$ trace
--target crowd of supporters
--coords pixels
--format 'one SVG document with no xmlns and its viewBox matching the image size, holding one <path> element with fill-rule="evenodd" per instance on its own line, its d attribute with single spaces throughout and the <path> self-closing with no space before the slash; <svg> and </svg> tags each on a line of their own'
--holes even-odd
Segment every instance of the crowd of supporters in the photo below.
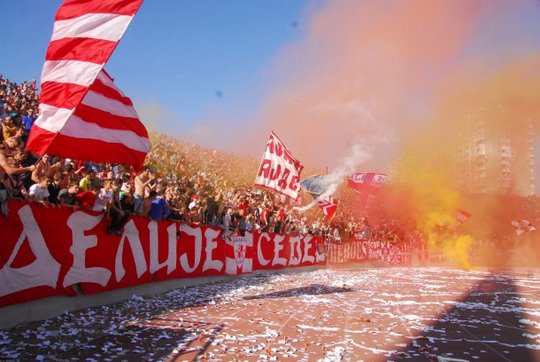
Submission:
<svg viewBox="0 0 540 362">
<path fill-rule="evenodd" d="M 25 145 L 30 129 L 38 114 L 38 93 L 35 80 L 17 84 L 0 76 L 0 120 L 1 124 L 0 181 L 0 202 L 15 198 L 42 204 L 46 207 L 64 207 L 104 212 L 108 215 L 110 233 L 119 234 L 123 226 L 131 216 L 147 217 L 157 221 L 164 220 L 199 225 L 211 225 L 221 228 L 226 236 L 247 231 L 265 231 L 277 233 L 308 235 L 319 235 L 339 243 L 351 238 L 375 240 L 394 243 L 422 239 L 413 222 L 392 217 L 374 217 L 371 212 L 369 220 L 355 209 L 355 193 L 349 190 L 340 190 L 338 211 L 332 223 L 326 221 L 319 208 L 314 207 L 303 213 L 296 211 L 294 207 L 306 204 L 312 200 L 308 192 L 302 192 L 299 200 L 294 202 L 277 193 L 252 186 L 259 165 L 257 160 L 210 149 L 157 133 L 151 133 L 152 151 L 147 155 L 145 168 L 137 174 L 128 165 L 100 164 L 82 160 L 64 159 L 51 155 L 38 156 L 27 151 Z"/>
<path fill-rule="evenodd" d="M 112 234 L 119 234 L 122 227 L 131 216 L 147 217 L 157 221 L 164 220 L 193 224 L 211 225 L 221 228 L 226 236 L 247 231 L 265 231 L 277 233 L 318 235 L 339 242 L 348 237 L 375 238 L 386 241 L 397 242 L 404 238 L 404 233 L 395 222 L 387 222 L 372 226 L 365 218 L 353 217 L 345 205 L 334 222 L 327 222 L 318 208 L 313 208 L 304 213 L 295 212 L 294 207 L 309 202 L 308 197 L 294 202 L 279 194 L 252 186 L 258 167 L 256 160 L 216 151 L 156 133 L 151 134 L 152 150 L 147 156 L 147 164 L 141 172 L 136 173 L 128 166 L 112 164 L 99 164 L 82 160 L 65 159 L 46 154 L 40 157 L 27 151 L 25 145 L 30 129 L 38 114 L 38 94 L 35 80 L 18 84 L 0 77 L 0 114 L 2 130 L 2 143 L 0 155 L 0 202 L 16 198 L 42 204 L 46 207 L 68 207 L 75 210 L 84 209 L 107 213 L 110 225 L 108 231 Z"/>
<path fill-rule="evenodd" d="M 0 121 L 1 125 L 0 168 L 0 203 L 16 198 L 42 204 L 46 207 L 65 207 L 108 213 L 110 233 L 119 233 L 124 223 L 132 216 L 146 217 L 155 220 L 165 220 L 198 225 L 211 225 L 221 228 L 226 236 L 247 231 L 265 231 L 277 233 L 318 235 L 338 243 L 351 239 L 375 240 L 393 243 L 412 241 L 416 243 L 426 239 L 417 230 L 413 221 L 377 214 L 372 209 L 369 218 L 356 209 L 356 194 L 350 190 L 338 189 L 339 208 L 332 222 L 326 221 L 319 207 L 314 207 L 301 214 L 294 208 L 309 203 L 313 198 L 305 191 L 296 202 L 274 192 L 252 186 L 259 164 L 257 160 L 210 149 L 157 133 L 151 133 L 152 151 L 147 155 L 145 168 L 137 174 L 128 165 L 100 164 L 82 160 L 62 159 L 53 155 L 38 156 L 27 151 L 25 146 L 31 127 L 38 114 L 38 92 L 35 80 L 17 84 L 0 76 Z"/>
</svg>

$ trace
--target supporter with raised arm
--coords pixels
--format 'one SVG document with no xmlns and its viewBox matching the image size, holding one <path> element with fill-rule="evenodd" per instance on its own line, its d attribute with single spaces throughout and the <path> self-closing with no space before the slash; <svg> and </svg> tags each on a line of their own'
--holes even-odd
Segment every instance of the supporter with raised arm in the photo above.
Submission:
<svg viewBox="0 0 540 362">
<path fill-rule="evenodd" d="M 25 180 L 31 172 L 26 171 L 16 174 L 12 174 L 4 173 L 3 179 L 6 187 L 7 195 L 9 199 L 15 198 L 28 199 L 28 190 L 25 185 Z M 24 160 L 26 153 L 27 152 L 19 148 L 12 151 L 11 162 L 13 167 L 18 168 L 23 168 L 22 163 Z M 0 170 L 2 169 L 0 166 Z"/>
<path fill-rule="evenodd" d="M 8 160 L 8 157 L 20 146 L 21 142 L 19 137 L 12 137 L 3 141 L 0 147 L 0 166 L 4 169 L 6 173 L 10 175 L 14 175 L 26 172 L 32 172 L 35 170 L 35 166 L 33 165 L 26 167 L 13 167 Z"/>
<path fill-rule="evenodd" d="M 134 205 L 136 214 L 141 214 L 143 206 L 143 202 L 144 198 L 148 196 L 150 191 L 152 191 L 151 184 L 154 179 L 153 175 L 149 167 L 145 166 L 143 170 L 139 174 L 135 176 L 134 181 Z"/>
</svg>

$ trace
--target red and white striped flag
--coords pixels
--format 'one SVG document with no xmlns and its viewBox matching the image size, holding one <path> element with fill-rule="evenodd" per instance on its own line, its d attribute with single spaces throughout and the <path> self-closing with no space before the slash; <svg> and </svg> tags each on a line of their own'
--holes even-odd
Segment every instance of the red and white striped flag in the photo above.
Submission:
<svg viewBox="0 0 540 362">
<path fill-rule="evenodd" d="M 147 130 L 140 121 L 131 101 L 114 85 L 113 80 L 103 69 L 126 29 L 144 0 L 65 0 L 56 13 L 54 28 L 42 72 L 42 91 L 40 97 L 40 115 L 34 124 L 28 140 L 27 149 L 41 155 L 47 153 L 62 157 L 99 162 L 106 162 L 128 164 L 140 170 L 151 147 Z"/>
<path fill-rule="evenodd" d="M 471 217 L 471 214 L 468 212 L 464 210 L 460 209 L 456 209 L 455 213 L 455 217 L 458 224 L 459 225 L 463 224 L 466 221 Z"/>
<path fill-rule="evenodd" d="M 337 210 L 337 202 L 333 197 L 329 196 L 318 202 L 318 206 L 322 209 L 322 211 L 326 218 L 327 222 L 331 222 Z"/>
<path fill-rule="evenodd" d="M 536 227 L 528 220 L 512 220 L 511 223 L 515 228 L 516 235 L 520 235 L 524 233 L 531 232 L 536 230 Z"/>
</svg>

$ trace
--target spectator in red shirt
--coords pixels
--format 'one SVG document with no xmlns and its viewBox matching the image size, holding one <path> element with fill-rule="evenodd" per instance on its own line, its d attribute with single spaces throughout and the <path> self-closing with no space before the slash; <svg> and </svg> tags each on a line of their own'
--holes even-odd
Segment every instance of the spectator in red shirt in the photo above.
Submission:
<svg viewBox="0 0 540 362">
<path fill-rule="evenodd" d="M 78 194 L 77 195 L 77 199 L 78 203 L 81 208 L 81 209 L 90 210 L 93 208 L 97 195 L 100 191 L 102 187 L 98 184 L 92 184 L 91 183 L 89 191 L 84 191 Z"/>
<path fill-rule="evenodd" d="M 238 212 L 244 219 L 249 213 L 249 203 L 245 197 L 243 197 L 239 203 L 238 206 Z"/>
</svg>

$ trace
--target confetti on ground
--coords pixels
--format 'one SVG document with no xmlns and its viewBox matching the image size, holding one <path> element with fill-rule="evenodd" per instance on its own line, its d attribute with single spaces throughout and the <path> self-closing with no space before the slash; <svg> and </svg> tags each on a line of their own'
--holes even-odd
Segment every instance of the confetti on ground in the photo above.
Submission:
<svg viewBox="0 0 540 362">
<path fill-rule="evenodd" d="M 72 360 L 101 361 L 134 360 L 161 361 L 221 361 L 225 360 L 248 361 L 296 361 L 387 360 L 391 361 L 422 360 L 430 361 L 459 359 L 471 361 L 540 361 L 540 270 L 520 270 L 492 272 L 487 270 L 469 271 L 455 269 L 427 268 L 327 269 L 301 273 L 244 276 L 228 282 L 209 284 L 179 289 L 153 297 L 134 296 L 122 303 L 65 313 L 55 318 L 21 325 L 0 332 L 0 359 L 61 361 Z"/>
</svg>

